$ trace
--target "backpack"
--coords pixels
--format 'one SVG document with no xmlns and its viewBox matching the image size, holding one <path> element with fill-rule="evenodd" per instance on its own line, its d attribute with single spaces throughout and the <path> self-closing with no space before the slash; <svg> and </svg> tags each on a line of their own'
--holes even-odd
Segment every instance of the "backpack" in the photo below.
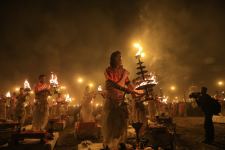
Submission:
<svg viewBox="0 0 225 150">
<path fill-rule="evenodd" d="M 221 113 L 221 105 L 218 100 L 217 100 L 213 98 L 211 98 L 212 100 L 212 110 L 214 115 L 219 115 L 217 114 Z"/>
</svg>

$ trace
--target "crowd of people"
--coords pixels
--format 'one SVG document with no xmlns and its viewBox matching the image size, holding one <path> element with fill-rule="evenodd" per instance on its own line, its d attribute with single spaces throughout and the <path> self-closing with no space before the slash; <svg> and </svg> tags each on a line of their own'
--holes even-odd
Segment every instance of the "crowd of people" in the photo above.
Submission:
<svg viewBox="0 0 225 150">
<path fill-rule="evenodd" d="M 46 79 L 47 79 L 45 75 L 41 75 L 38 77 L 38 81 L 34 88 L 34 89 L 32 93 L 31 89 L 27 89 L 23 87 L 20 88 L 18 93 L 15 92 L 10 95 L 1 95 L 0 100 L 0 119 L 3 120 L 8 120 L 15 121 L 19 123 L 21 127 L 27 124 L 31 123 L 32 125 L 32 129 L 35 130 L 45 130 L 48 122 L 49 118 L 59 118 L 63 115 L 66 115 L 68 108 L 68 103 L 65 98 L 62 94 L 56 91 L 56 88 L 52 87 Z M 50 102 L 48 98 L 54 96 L 54 100 Z"/>
<path fill-rule="evenodd" d="M 173 117 L 182 116 L 205 116 L 205 127 L 206 137 L 205 142 L 208 143 L 212 142 L 214 138 L 214 129 L 212 119 L 213 112 L 209 111 L 211 106 L 211 101 L 210 96 L 206 94 L 207 88 L 203 87 L 197 98 L 196 96 L 192 101 L 172 103 L 163 102 L 160 98 L 156 98 L 147 102 L 145 101 L 138 101 L 140 95 L 144 94 L 143 91 L 136 90 L 129 78 L 129 72 L 123 67 L 122 62 L 121 53 L 117 51 L 111 54 L 109 67 L 104 71 L 105 79 L 105 91 L 101 92 L 100 93 L 104 99 L 103 106 L 94 107 L 91 105 L 95 99 L 97 93 L 91 91 L 89 86 L 86 86 L 81 105 L 73 108 L 75 121 L 86 122 L 98 122 L 102 127 L 103 142 L 106 149 L 111 148 L 125 142 L 128 123 L 136 121 L 146 124 L 150 118 L 150 120 L 161 115 Z M 60 115 L 66 115 L 68 107 L 68 103 L 65 102 L 65 98 L 53 87 L 47 81 L 45 75 L 40 75 L 37 83 L 34 88 L 34 95 L 31 94 L 30 90 L 23 88 L 20 89 L 18 94 L 14 93 L 10 96 L 1 95 L 0 100 L 0 119 L 8 119 L 16 121 L 23 127 L 24 124 L 29 115 L 32 119 L 32 126 L 33 130 L 45 130 L 49 117 L 60 117 Z M 52 95 L 56 95 L 55 102 L 57 103 L 48 103 L 48 97 Z M 221 101 L 222 105 L 222 112 L 223 114 L 224 101 Z M 131 96 L 126 97 L 127 93 Z"/>
</svg>

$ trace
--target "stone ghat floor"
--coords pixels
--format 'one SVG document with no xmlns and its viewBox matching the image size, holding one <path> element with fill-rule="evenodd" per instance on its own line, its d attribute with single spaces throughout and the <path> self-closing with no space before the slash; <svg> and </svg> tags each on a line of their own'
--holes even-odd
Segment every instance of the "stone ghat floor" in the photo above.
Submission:
<svg viewBox="0 0 225 150">
<path fill-rule="evenodd" d="M 177 125 L 177 130 L 176 128 L 177 133 L 176 137 L 177 149 L 184 150 L 225 150 L 225 124 L 222 124 L 214 123 L 215 133 L 215 142 L 211 145 L 209 145 L 201 143 L 202 140 L 204 140 L 204 130 L 203 126 L 204 118 L 202 117 L 180 117 L 174 119 Z"/>
<path fill-rule="evenodd" d="M 225 150 L 225 124 L 220 124 L 216 123 L 214 124 L 215 128 L 215 143 L 211 145 L 209 145 L 201 143 L 201 142 L 204 138 L 204 133 L 203 124 L 204 118 L 202 117 L 178 117 L 173 119 L 175 121 L 177 125 L 176 132 L 177 132 L 176 139 L 176 149 L 179 150 Z M 56 145 L 55 150 L 76 150 L 77 148 L 78 141 L 75 140 L 73 136 L 73 130 L 72 125 L 71 127 L 67 127 L 64 131 L 60 133 L 60 137 Z"/>
<path fill-rule="evenodd" d="M 204 118 L 200 117 L 180 117 L 178 118 L 174 118 L 174 122 L 175 121 L 177 125 L 176 132 L 177 130 L 176 141 L 176 149 L 179 150 L 225 150 L 225 124 L 214 124 L 215 128 L 215 143 L 211 145 L 207 145 L 200 142 L 204 139 L 204 135 L 203 122 Z M 59 138 L 55 147 L 54 150 L 77 150 L 77 146 L 79 142 L 75 140 L 73 132 L 73 125 L 66 127 L 63 131 L 59 133 Z"/>
</svg>

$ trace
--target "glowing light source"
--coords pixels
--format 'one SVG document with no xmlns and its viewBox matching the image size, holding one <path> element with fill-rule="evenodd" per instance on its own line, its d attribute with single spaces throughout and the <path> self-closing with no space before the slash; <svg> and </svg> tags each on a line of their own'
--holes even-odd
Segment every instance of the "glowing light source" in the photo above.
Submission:
<svg viewBox="0 0 225 150">
<path fill-rule="evenodd" d="M 60 86 L 61 91 L 62 90 L 65 90 L 66 88 L 66 86 Z"/>
<path fill-rule="evenodd" d="M 157 85 L 158 83 L 158 82 L 155 75 L 151 73 L 150 75 L 149 73 L 149 75 L 145 77 L 144 81 L 142 81 L 134 88 L 137 89 L 140 87 L 147 85 Z"/>
<path fill-rule="evenodd" d="M 172 85 L 170 88 L 170 90 L 175 91 L 176 89 L 176 87 Z"/>
<path fill-rule="evenodd" d="M 167 104 L 168 100 L 169 97 L 167 96 L 163 96 L 162 100 L 162 104 L 163 103 Z"/>
<path fill-rule="evenodd" d="M 17 92 L 21 89 L 18 87 L 16 87 L 15 90 Z"/>
<path fill-rule="evenodd" d="M 53 87 L 57 87 L 58 86 L 58 82 L 57 75 L 53 73 L 51 73 L 51 76 L 50 83 Z"/>
<path fill-rule="evenodd" d="M 29 82 L 26 80 L 24 82 L 24 89 L 31 89 L 30 86 Z"/>
<path fill-rule="evenodd" d="M 143 51 L 141 54 L 142 59 L 143 58 L 145 57 L 145 53 Z"/>
<path fill-rule="evenodd" d="M 67 102 L 71 102 L 72 100 L 69 95 L 70 94 L 66 94 L 65 97 L 65 101 Z"/>
<path fill-rule="evenodd" d="M 219 81 L 216 83 L 220 86 L 223 86 L 224 84 L 224 82 L 223 81 Z"/>
<path fill-rule="evenodd" d="M 83 83 L 83 78 L 79 77 L 77 80 L 78 83 Z"/>
<path fill-rule="evenodd" d="M 99 85 L 97 90 L 100 92 L 104 91 L 103 90 L 101 85 Z"/>
<path fill-rule="evenodd" d="M 6 95 L 7 98 L 10 98 L 11 96 L 10 92 L 7 92 Z"/>
<path fill-rule="evenodd" d="M 93 87 L 95 85 L 93 83 L 89 83 L 88 85 L 89 87 Z"/>
<path fill-rule="evenodd" d="M 143 49 L 141 45 L 139 44 L 141 43 L 135 43 L 133 44 L 134 48 L 136 48 L 138 50 L 136 54 L 136 56 L 144 56 L 144 53 L 142 51 Z"/>
</svg>

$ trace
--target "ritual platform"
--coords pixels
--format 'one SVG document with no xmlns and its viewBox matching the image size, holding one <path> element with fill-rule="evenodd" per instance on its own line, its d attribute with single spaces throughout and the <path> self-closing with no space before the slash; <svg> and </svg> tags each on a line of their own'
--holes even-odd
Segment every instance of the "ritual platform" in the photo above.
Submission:
<svg viewBox="0 0 225 150">
<path fill-rule="evenodd" d="M 45 132 L 23 131 L 19 132 L 21 133 L 13 133 L 12 136 L 11 143 L 9 144 L 9 148 L 14 149 L 16 148 L 18 150 L 30 149 L 35 150 L 53 150 L 57 141 L 57 140 L 59 137 L 59 133 L 57 132 L 53 133 L 53 138 L 51 139 L 47 138 L 47 133 Z"/>
<path fill-rule="evenodd" d="M 220 115 L 216 116 L 218 115 L 214 115 L 213 118 L 213 122 L 216 123 L 220 123 L 225 124 L 225 116 Z"/>
<path fill-rule="evenodd" d="M 101 135 L 101 126 L 94 122 L 76 122 L 75 125 L 75 130 L 74 132 L 75 138 L 80 139 L 99 139 Z"/>
<path fill-rule="evenodd" d="M 47 127 L 48 130 L 51 129 L 54 131 L 61 131 L 65 129 L 66 125 L 66 120 L 60 119 L 49 119 Z"/>
</svg>

